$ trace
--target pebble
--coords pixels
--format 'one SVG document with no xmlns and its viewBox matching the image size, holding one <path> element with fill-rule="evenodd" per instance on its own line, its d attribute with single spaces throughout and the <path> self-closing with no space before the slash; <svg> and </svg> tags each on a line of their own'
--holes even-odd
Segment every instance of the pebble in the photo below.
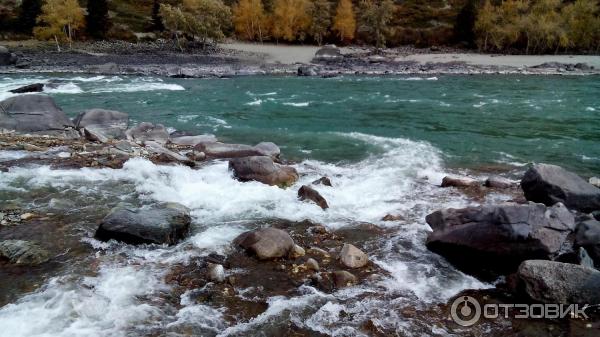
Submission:
<svg viewBox="0 0 600 337">
<path fill-rule="evenodd" d="M 309 270 L 318 271 L 320 270 L 320 267 L 318 263 L 315 259 L 311 258 L 309 258 L 305 263 L 305 265 Z"/>
<path fill-rule="evenodd" d="M 22 220 L 28 220 L 34 217 L 36 215 L 32 213 L 25 213 L 20 216 L 21 221 Z"/>
<path fill-rule="evenodd" d="M 295 258 L 302 257 L 306 254 L 305 250 L 300 246 L 296 244 L 295 244 L 289 254 L 291 259 L 292 258 L 295 259 Z"/>
</svg>

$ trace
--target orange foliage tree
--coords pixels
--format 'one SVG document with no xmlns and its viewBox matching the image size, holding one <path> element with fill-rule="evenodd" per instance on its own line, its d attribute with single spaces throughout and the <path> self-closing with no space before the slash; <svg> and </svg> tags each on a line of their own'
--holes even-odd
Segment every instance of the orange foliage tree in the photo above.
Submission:
<svg viewBox="0 0 600 337">
<path fill-rule="evenodd" d="M 233 7 L 233 21 L 235 30 L 239 37 L 249 40 L 257 39 L 262 42 L 265 32 L 267 17 L 265 14 L 264 8 L 261 0 L 240 0 L 238 4 Z"/>
<path fill-rule="evenodd" d="M 306 37 L 306 33 L 312 19 L 308 16 L 310 5 L 309 0 L 276 0 L 274 4 L 272 19 L 272 34 L 277 39 L 282 39 L 287 41 L 302 40 Z"/>
<path fill-rule="evenodd" d="M 337 31 L 341 41 L 350 41 L 355 37 L 356 23 L 355 16 L 351 0 L 340 0 L 340 1 L 337 7 L 336 14 L 334 18 L 333 30 Z"/>
</svg>

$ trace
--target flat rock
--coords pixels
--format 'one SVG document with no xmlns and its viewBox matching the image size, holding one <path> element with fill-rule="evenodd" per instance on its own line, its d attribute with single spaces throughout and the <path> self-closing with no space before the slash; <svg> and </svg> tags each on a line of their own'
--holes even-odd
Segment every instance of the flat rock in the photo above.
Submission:
<svg viewBox="0 0 600 337">
<path fill-rule="evenodd" d="M 94 133 L 95 137 L 100 137 L 106 139 L 126 139 L 125 131 L 127 130 L 129 123 L 129 118 L 128 114 L 123 112 L 99 109 L 91 109 L 81 113 L 76 117 L 74 121 L 76 128 L 83 129 L 90 133 Z"/>
<path fill-rule="evenodd" d="M 521 186 L 527 199 L 531 201 L 543 203 L 550 206 L 558 202 L 562 203 L 570 209 L 576 210 L 587 213 L 600 209 L 600 189 L 590 184 L 577 175 L 558 166 L 546 164 L 537 164 L 530 168 L 525 174 L 521 182 Z"/>
<path fill-rule="evenodd" d="M 329 208 L 328 204 L 325 198 L 321 196 L 321 194 L 317 191 L 311 187 L 304 184 L 298 191 L 298 198 L 302 201 L 306 201 L 308 200 L 313 202 L 324 210 Z"/>
<path fill-rule="evenodd" d="M 126 131 L 127 139 L 132 141 L 139 142 L 153 141 L 158 143 L 164 145 L 169 141 L 170 137 L 168 132 L 165 127 L 161 124 L 155 124 L 143 122 Z"/>
<path fill-rule="evenodd" d="M 516 182 L 511 181 L 513 180 L 508 179 L 498 176 L 490 176 L 485 180 L 484 185 L 485 186 L 490 188 L 503 189 L 512 188 L 510 187 L 516 186 Z"/>
<path fill-rule="evenodd" d="M 273 158 L 273 159 L 278 157 L 280 153 L 279 147 L 273 143 L 261 143 L 253 146 L 242 144 L 229 144 L 218 142 L 203 142 L 195 145 L 195 150 L 201 152 L 205 153 L 206 157 L 211 158 L 237 158 L 255 156 L 267 156 Z"/>
<path fill-rule="evenodd" d="M 157 156 L 158 159 L 162 162 L 168 163 L 172 162 L 176 162 L 181 163 L 187 165 L 192 165 L 192 163 L 188 157 L 184 156 L 179 153 L 167 149 L 160 144 L 154 141 L 145 141 L 144 145 L 147 150 Z"/>
<path fill-rule="evenodd" d="M 524 283 L 527 294 L 534 300 L 545 303 L 568 304 L 595 304 L 600 303 L 600 272 L 594 269 L 578 265 L 552 261 L 538 260 L 529 260 L 523 262 L 518 269 L 518 276 Z"/>
<path fill-rule="evenodd" d="M 0 241 L 0 258 L 5 258 L 11 263 L 18 265 L 37 265 L 46 262 L 50 259 L 50 254 L 36 243 L 28 241 L 18 240 L 6 240 L 4 241 Z"/>
<path fill-rule="evenodd" d="M 217 142 L 217 138 L 213 135 L 208 134 L 204 135 L 188 136 L 183 136 L 171 138 L 171 143 L 182 146 L 195 146 L 201 143 L 212 143 Z"/>
<path fill-rule="evenodd" d="M 282 230 L 270 227 L 251 231 L 243 233 L 234 240 L 234 244 L 235 244 L 256 255 L 259 259 L 264 260 L 285 257 L 287 257 L 294 247 L 295 243 L 288 233 Z"/>
<path fill-rule="evenodd" d="M 232 170 L 235 178 L 241 181 L 257 181 L 265 184 L 284 187 L 293 185 L 298 179 L 298 174 L 294 168 L 274 163 L 270 157 L 264 156 L 252 156 L 250 157 L 236 158 L 229 160 L 229 169 Z"/>
<path fill-rule="evenodd" d="M 442 182 L 441 187 L 470 187 L 480 185 L 479 181 L 476 180 L 468 177 L 456 176 L 447 176 L 443 178 Z"/>
<path fill-rule="evenodd" d="M 574 230 L 575 218 L 561 203 L 549 208 L 542 204 L 516 204 L 509 203 L 498 205 L 489 205 L 459 209 L 448 209 L 437 211 L 427 216 L 426 221 L 434 229 L 427 239 L 427 248 L 445 257 L 462 269 L 467 271 L 501 273 L 514 271 L 522 261 L 532 259 L 550 259 L 560 254 L 567 237 Z"/>
<path fill-rule="evenodd" d="M 14 130 L 21 133 L 53 131 L 63 131 L 68 127 L 74 127 L 74 125 L 61 109 L 57 106 L 51 97 L 43 95 L 22 95 L 20 96 L 12 97 L 0 102 L 0 129 Z"/>
<path fill-rule="evenodd" d="M 167 244 L 171 245 L 176 243 L 182 239 L 188 234 L 191 221 L 190 212 L 188 208 L 180 204 L 174 203 L 161 203 L 139 208 L 116 207 L 105 217 L 96 232 L 96 237 L 101 240 L 106 241 L 113 239 L 127 243 L 134 244 L 154 243 L 155 244 Z"/>
<path fill-rule="evenodd" d="M 367 255 L 362 251 L 353 245 L 351 244 L 344 244 L 340 253 L 340 260 L 342 264 L 349 268 L 359 268 L 363 267 L 367 264 L 369 260 Z"/>
</svg>

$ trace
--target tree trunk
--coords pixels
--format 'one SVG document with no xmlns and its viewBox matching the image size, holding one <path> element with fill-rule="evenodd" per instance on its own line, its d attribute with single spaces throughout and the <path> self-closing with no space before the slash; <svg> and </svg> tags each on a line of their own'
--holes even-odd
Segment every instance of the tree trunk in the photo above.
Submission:
<svg viewBox="0 0 600 337">
<path fill-rule="evenodd" d="M 55 42 L 57 47 L 57 51 L 60 52 L 61 52 L 61 49 L 56 35 L 54 35 Z"/>
</svg>

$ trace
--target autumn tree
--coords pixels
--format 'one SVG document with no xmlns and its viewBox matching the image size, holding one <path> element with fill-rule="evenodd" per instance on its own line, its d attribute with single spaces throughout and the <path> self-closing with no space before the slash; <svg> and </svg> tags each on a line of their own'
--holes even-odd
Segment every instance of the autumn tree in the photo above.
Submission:
<svg viewBox="0 0 600 337">
<path fill-rule="evenodd" d="M 330 4 L 328 0 L 313 0 L 309 7 L 309 17 L 311 18 L 311 22 L 308 28 L 308 33 L 314 40 L 318 45 L 321 45 L 324 37 L 327 33 L 331 25 L 331 8 Z"/>
<path fill-rule="evenodd" d="M 108 5 L 107 0 L 88 0 L 87 7 L 86 28 L 89 35 L 94 38 L 99 39 L 103 39 L 105 36 L 109 28 Z"/>
<path fill-rule="evenodd" d="M 337 7 L 336 12 L 334 19 L 334 23 L 333 28 L 338 34 L 341 41 L 350 41 L 354 39 L 356 28 L 356 22 L 352 4 L 351 0 L 340 0 Z"/>
<path fill-rule="evenodd" d="M 477 18 L 475 22 L 474 29 L 476 35 L 480 37 L 477 42 L 480 50 L 487 51 L 488 49 L 488 41 L 495 27 L 497 20 L 497 16 L 498 12 L 495 6 L 489 0 L 485 0 L 483 6 L 479 9 Z"/>
<path fill-rule="evenodd" d="M 234 6 L 232 10 L 233 14 L 233 21 L 235 30 L 239 37 L 249 40 L 257 39 L 262 42 L 264 35 L 266 32 L 266 23 L 267 17 L 261 0 L 241 0 L 238 4 Z"/>
<path fill-rule="evenodd" d="M 272 34 L 277 40 L 282 39 L 287 41 L 302 40 L 306 37 L 306 33 L 311 22 L 311 19 L 308 14 L 310 3 L 308 0 L 276 0 L 274 4 L 272 19 Z"/>
<path fill-rule="evenodd" d="M 370 38 L 374 40 L 376 48 L 380 48 L 385 46 L 385 38 L 388 29 L 389 23 L 392 18 L 394 9 L 394 4 L 392 0 L 382 0 L 378 1 L 374 0 L 362 0 L 360 5 L 359 30 L 367 33 Z"/>
<path fill-rule="evenodd" d="M 19 17 L 19 21 L 20 31 L 29 35 L 33 33 L 33 29 L 36 25 L 36 20 L 41 12 L 42 0 L 22 0 L 20 7 Z"/>
<path fill-rule="evenodd" d="M 169 5 L 161 4 L 160 7 L 160 16 L 162 17 L 162 21 L 164 25 L 167 30 L 174 34 L 176 43 L 180 50 L 183 51 L 179 36 L 180 32 L 184 31 L 186 24 L 186 17 L 182 11 L 180 7 L 174 7 Z"/>
<path fill-rule="evenodd" d="M 78 0 L 46 0 L 42 7 L 42 14 L 37 18 L 38 26 L 34 28 L 34 36 L 39 39 L 54 39 L 57 45 L 57 49 L 60 50 L 59 41 L 66 39 L 71 47 L 74 35 L 76 31 L 83 27 L 85 19 L 83 10 L 79 5 Z"/>
<path fill-rule="evenodd" d="M 600 10 L 598 1 L 592 0 L 578 0 L 565 6 L 561 13 L 565 26 L 568 43 L 565 44 L 569 47 L 576 47 L 587 50 L 592 50 L 600 48 L 600 18 L 598 14 Z"/>
</svg>

